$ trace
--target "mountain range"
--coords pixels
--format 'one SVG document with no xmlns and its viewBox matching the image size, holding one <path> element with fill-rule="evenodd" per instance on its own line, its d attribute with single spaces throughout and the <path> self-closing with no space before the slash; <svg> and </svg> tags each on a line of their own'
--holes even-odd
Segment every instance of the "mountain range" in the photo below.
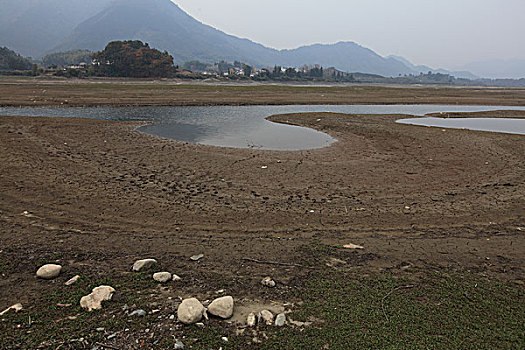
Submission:
<svg viewBox="0 0 525 350">
<path fill-rule="evenodd" d="M 451 71 L 443 69 L 433 69 L 425 65 L 415 65 L 403 57 L 391 55 L 389 58 L 395 59 L 403 63 L 412 70 L 416 72 L 421 72 L 426 73 L 430 71 L 434 73 L 448 74 L 456 77 L 461 78 L 473 80 L 480 78 L 467 70 L 455 71 Z"/>
<path fill-rule="evenodd" d="M 385 76 L 394 76 L 432 71 L 472 79 L 474 75 L 467 72 L 451 72 L 444 70 L 435 70 L 425 66 L 416 66 L 398 56 L 383 57 L 371 50 L 352 42 L 341 42 L 334 44 L 317 44 L 289 50 L 275 50 L 249 40 L 232 36 L 196 20 L 170 0 L 21 0 L 0 0 L 0 46 L 6 46 L 24 55 L 39 59 L 48 53 L 80 49 L 86 49 L 94 51 L 102 50 L 109 41 L 136 39 L 149 43 L 151 47 L 167 51 L 174 56 L 176 63 L 180 64 L 186 61 L 197 60 L 210 63 L 224 60 L 229 62 L 240 61 L 260 67 L 277 65 L 298 67 L 304 65 L 320 64 L 325 67 L 334 67 L 341 71 L 377 74 Z"/>
</svg>

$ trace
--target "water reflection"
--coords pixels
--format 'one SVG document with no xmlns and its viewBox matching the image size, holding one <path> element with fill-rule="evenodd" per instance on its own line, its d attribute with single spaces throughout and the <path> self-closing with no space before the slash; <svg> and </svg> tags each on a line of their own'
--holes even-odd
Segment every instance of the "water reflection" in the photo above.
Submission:
<svg viewBox="0 0 525 350">
<path fill-rule="evenodd" d="M 478 106 L 429 105 L 313 105 L 311 106 L 221 106 L 199 107 L 60 107 L 44 108 L 40 107 L 0 108 L 0 115 L 70 117 L 81 117 L 105 120 L 126 121 L 150 121 L 155 123 L 139 129 L 143 132 L 167 138 L 210 145 L 243 148 L 256 148 L 272 150 L 304 150 L 324 147 L 337 141 L 328 135 L 311 129 L 268 122 L 265 118 L 275 114 L 313 112 L 327 112 L 361 114 L 402 114 L 418 116 L 441 112 L 473 112 L 497 110 L 525 110 L 525 107 Z"/>
<path fill-rule="evenodd" d="M 458 129 L 464 129 L 482 131 L 525 135 L 525 119 L 501 118 L 445 118 L 427 117 L 425 118 L 414 118 L 398 120 L 396 123 L 423 126 L 447 128 Z"/>
</svg>

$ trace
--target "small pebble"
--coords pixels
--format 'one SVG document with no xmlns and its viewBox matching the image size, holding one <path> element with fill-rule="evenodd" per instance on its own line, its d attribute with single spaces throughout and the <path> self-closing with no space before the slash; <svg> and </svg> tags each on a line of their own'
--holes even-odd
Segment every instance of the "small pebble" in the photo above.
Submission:
<svg viewBox="0 0 525 350">
<path fill-rule="evenodd" d="M 262 319 L 267 325 L 271 325 L 273 324 L 274 316 L 271 312 L 267 310 L 264 310 L 260 312 Z"/>
<path fill-rule="evenodd" d="M 286 318 L 285 314 L 282 313 L 278 315 L 277 316 L 275 320 L 275 326 L 280 327 L 284 326 L 286 322 Z"/>
<path fill-rule="evenodd" d="M 197 261 L 203 258 L 205 256 L 202 254 L 198 254 L 200 255 L 195 255 L 190 257 L 191 260 L 193 261 Z"/>
<path fill-rule="evenodd" d="M 276 282 L 270 277 L 265 277 L 261 282 L 262 285 L 267 287 L 272 288 L 276 286 Z"/>
<path fill-rule="evenodd" d="M 137 260 L 133 265 L 132 269 L 136 272 L 140 271 L 144 269 L 147 269 L 151 267 L 156 264 L 157 264 L 157 261 L 154 259 L 143 259 L 141 260 Z"/>
<path fill-rule="evenodd" d="M 65 283 L 66 286 L 69 286 L 75 283 L 79 280 L 80 276 L 78 275 L 77 275 L 73 277 L 66 282 Z"/>
<path fill-rule="evenodd" d="M 154 274 L 153 275 L 153 279 L 158 282 L 163 283 L 167 282 L 172 279 L 172 277 L 171 273 L 167 272 L 158 272 Z"/>
<path fill-rule="evenodd" d="M 247 326 L 249 327 L 253 327 L 257 324 L 257 320 L 256 316 L 252 311 L 247 317 Z"/>
<path fill-rule="evenodd" d="M 130 313 L 129 316 L 132 317 L 134 316 L 143 317 L 147 315 L 147 312 L 145 310 L 139 309 L 140 310 L 136 310 Z"/>
</svg>

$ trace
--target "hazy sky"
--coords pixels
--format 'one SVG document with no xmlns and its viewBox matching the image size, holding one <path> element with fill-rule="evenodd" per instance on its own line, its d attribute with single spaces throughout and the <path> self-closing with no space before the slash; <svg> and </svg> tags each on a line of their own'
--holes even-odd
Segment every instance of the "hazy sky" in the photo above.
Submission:
<svg viewBox="0 0 525 350">
<path fill-rule="evenodd" d="M 373 50 L 382 55 L 401 55 L 417 64 L 426 64 L 432 67 L 456 68 L 467 63 L 480 60 L 525 58 L 525 0 L 296 0 L 172 0 L 197 19 L 230 34 L 247 38 L 274 48 L 294 48 L 302 45 L 316 43 L 333 43 L 339 41 L 354 41 Z"/>
</svg>

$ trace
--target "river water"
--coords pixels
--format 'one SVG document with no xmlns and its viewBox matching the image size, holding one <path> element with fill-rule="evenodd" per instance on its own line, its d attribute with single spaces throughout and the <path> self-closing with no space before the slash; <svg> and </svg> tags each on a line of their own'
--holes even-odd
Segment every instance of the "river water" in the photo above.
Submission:
<svg viewBox="0 0 525 350">
<path fill-rule="evenodd" d="M 280 124 L 269 122 L 265 118 L 275 114 L 309 112 L 326 112 L 368 114 L 406 114 L 416 116 L 423 116 L 430 113 L 449 112 L 472 112 L 498 110 L 525 110 L 525 107 L 479 106 L 435 105 L 321 105 L 291 106 L 221 106 L 199 107 L 38 107 L 0 108 L 0 115 L 68 117 L 79 117 L 118 121 L 150 121 L 154 124 L 138 128 L 142 132 L 166 138 L 182 141 L 216 146 L 273 150 L 303 150 L 321 148 L 329 145 L 337 140 L 326 134 L 307 128 Z M 504 119 L 496 118 L 489 120 L 483 118 L 451 119 L 431 118 L 416 118 L 398 121 L 402 123 L 443 127 L 462 128 L 472 128 L 478 130 L 518 133 L 525 134 L 525 119 Z"/>
</svg>

